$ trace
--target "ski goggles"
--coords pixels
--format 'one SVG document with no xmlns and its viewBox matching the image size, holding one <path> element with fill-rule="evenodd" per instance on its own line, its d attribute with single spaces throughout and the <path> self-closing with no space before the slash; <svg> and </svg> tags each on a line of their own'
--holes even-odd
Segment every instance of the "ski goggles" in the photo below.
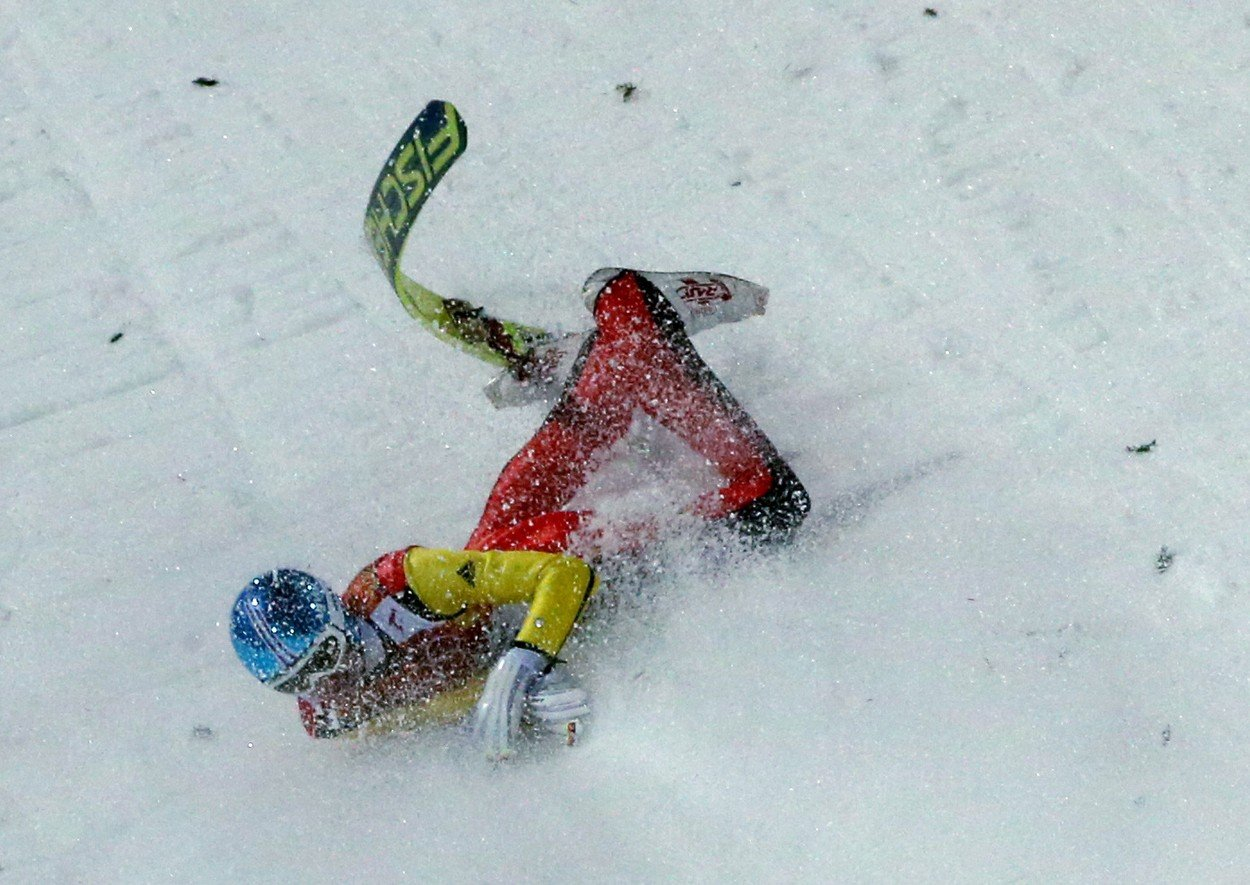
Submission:
<svg viewBox="0 0 1250 885">
<path fill-rule="evenodd" d="M 349 643 L 346 631 L 332 623 L 327 625 L 293 664 L 277 673 L 264 683 L 270 687 L 283 693 L 299 694 L 309 691 L 324 677 L 338 670 L 346 657 Z"/>
</svg>

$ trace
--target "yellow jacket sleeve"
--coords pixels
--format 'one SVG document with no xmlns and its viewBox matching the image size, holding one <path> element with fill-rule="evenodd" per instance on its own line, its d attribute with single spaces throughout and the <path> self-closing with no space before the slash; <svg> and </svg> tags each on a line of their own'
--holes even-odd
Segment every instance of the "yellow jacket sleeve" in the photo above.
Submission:
<svg viewBox="0 0 1250 885">
<path fill-rule="evenodd" d="M 427 611 L 422 614 L 432 620 L 453 619 L 476 607 L 527 603 L 530 608 L 513 644 L 535 649 L 554 659 L 566 641 L 586 601 L 597 589 L 597 576 L 589 565 L 578 557 L 527 551 L 457 551 L 412 547 L 404 557 L 404 571 L 408 584 Z"/>
</svg>

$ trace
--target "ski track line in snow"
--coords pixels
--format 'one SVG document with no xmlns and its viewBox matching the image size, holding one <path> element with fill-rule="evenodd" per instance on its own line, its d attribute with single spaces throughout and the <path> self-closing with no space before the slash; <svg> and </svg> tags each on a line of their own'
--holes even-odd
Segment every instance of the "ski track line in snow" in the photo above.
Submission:
<svg viewBox="0 0 1250 885">
<path fill-rule="evenodd" d="M 154 89 L 104 109 L 119 121 L 135 115 L 160 122 L 156 140 L 143 125 L 113 130 L 108 149 L 100 150 L 95 127 L 63 127 L 45 117 L 41 127 L 54 135 L 55 154 L 74 144 L 79 149 L 60 164 L 62 178 L 81 196 L 77 223 L 90 231 L 83 240 L 88 252 L 110 254 L 113 272 L 131 283 L 130 300 L 144 305 L 160 341 L 168 342 L 177 362 L 169 368 L 183 375 L 202 392 L 194 397 L 210 405 L 209 416 L 222 436 L 220 444 L 246 456 L 248 449 L 238 431 L 245 418 L 233 412 L 234 397 L 223 388 L 218 365 L 225 353 L 213 350 L 215 336 L 200 335 L 201 324 L 235 323 L 243 333 L 251 316 L 248 288 L 221 296 L 215 273 L 234 264 L 232 257 L 242 248 L 265 255 L 272 266 L 263 276 L 268 286 L 281 287 L 283 279 L 295 297 L 308 288 L 299 279 L 314 262 L 299 249 L 290 226 L 263 201 L 221 221 L 202 215 L 184 231 L 172 230 L 152 244 L 147 232 L 161 227 L 147 222 L 145 214 L 170 199 L 190 209 L 215 206 L 215 181 L 211 176 L 183 190 L 176 181 L 164 186 L 172 188 L 148 205 L 131 204 L 122 215 L 103 208 L 97 193 L 127 192 L 129 176 L 140 174 L 123 157 L 149 158 L 154 148 L 176 155 L 196 138 L 196 129 Z M 283 342 L 336 325 L 354 310 L 342 300 L 330 310 L 316 309 L 303 318 L 297 312 L 278 335 L 266 329 L 266 342 Z M 43 406 L 30 404 L 9 422 L 36 420 L 91 398 L 166 379 L 169 371 L 156 371 L 139 379 Z M 26 72 L 37 72 L 40 80 L 54 80 L 57 74 L 39 61 L 48 55 L 19 35 L 10 45 Z M 263 471 L 246 467 L 240 476 L 247 485 L 264 480 Z M 249 335 L 237 339 L 232 348 L 246 350 L 265 345 Z M 26 78 L 25 93 L 32 95 L 58 90 L 57 84 L 40 88 Z M 134 255 L 136 242 L 145 245 L 141 266 L 122 255 Z M 279 132 L 272 134 L 287 147 L 295 143 L 289 135 Z M 261 108 L 258 113 L 262 121 L 275 119 Z"/>
<path fill-rule="evenodd" d="M 102 196 L 130 186 L 114 173 L 134 174 L 127 162 L 109 165 L 109 150 L 95 156 L 77 133 L 35 108 L 39 96 L 56 90 L 45 81 L 52 73 L 39 63 L 40 54 L 19 37 L 9 43 L 6 82 L 22 84 L 35 120 L 30 128 L 44 134 L 42 163 L 49 177 L 30 186 L 37 193 L 60 188 L 72 196 L 40 201 L 39 210 L 22 221 L 33 229 L 57 224 L 51 213 L 72 205 L 73 241 L 85 264 L 56 262 L 39 283 L 66 305 L 47 330 L 48 356 L 6 374 L 6 384 L 21 385 L 7 401 L 0 446 L 13 452 L 13 463 L 31 462 L 43 474 L 17 488 L 25 521 L 60 525 L 80 548 L 108 548 L 101 540 L 119 519 L 141 533 L 140 522 L 177 509 L 206 527 L 223 519 L 263 520 L 269 496 L 264 493 L 266 473 L 254 463 L 215 368 L 214 335 L 198 340 L 198 323 L 218 321 L 201 315 L 188 321 L 171 321 L 187 312 L 176 258 L 134 259 L 154 242 L 149 232 L 162 229 L 137 211 L 114 211 Z M 24 576 L 43 568 L 42 555 L 19 563 L 9 556 L 6 582 L 16 595 L 7 597 L 29 612 Z M 191 135 L 160 105 L 147 111 L 166 120 L 161 131 L 175 133 L 174 143 Z M 49 300 L 27 301 L 32 320 L 42 326 Z M 151 557 L 160 546 L 178 548 L 186 542 L 175 532 L 146 552 Z M 127 144 L 123 138 L 119 150 L 146 157 L 151 144 Z M 127 498 L 154 502 L 151 508 L 117 508 Z M 207 487 L 187 484 L 185 475 L 215 477 Z M 52 594 L 48 605 L 73 604 L 71 596 Z M 135 139 L 144 140 L 145 125 L 134 126 Z M 294 330 L 298 335 L 320 324 L 314 321 Z M 111 329 L 125 330 L 121 338 L 111 342 Z M 99 129 L 85 126 L 85 136 L 98 137 Z"/>
<path fill-rule="evenodd" d="M 1203 225 L 1202 230 L 1208 237 L 1216 240 L 1226 255 L 1226 260 L 1237 272 L 1232 284 L 1241 289 L 1246 284 L 1247 268 L 1245 243 L 1247 231 L 1250 227 L 1250 215 L 1244 212 L 1239 216 L 1229 215 L 1235 205 L 1246 205 L 1244 200 L 1226 200 L 1217 202 L 1205 199 L 1191 202 L 1182 210 L 1177 208 L 1177 213 L 1196 212 L 1214 223 Z M 1196 48 L 1181 42 L 1181 31 L 1165 24 L 1162 7 L 1144 0 L 1136 0 L 1133 7 L 1137 13 L 1154 22 L 1146 41 L 1169 40 L 1184 51 L 1176 55 L 1187 53 Z M 1209 88 L 1217 92 L 1224 99 L 1218 104 L 1230 109 L 1240 107 L 1243 94 L 1234 91 L 1218 78 L 1203 77 L 1203 94 Z M 1230 162 L 1243 156 L 1244 136 L 1233 155 L 1223 154 L 1213 158 L 1211 166 L 1221 166 L 1225 172 L 1240 172 Z M 1200 152 L 1207 153 L 1204 143 L 1189 138 L 1180 154 L 1189 158 Z M 1136 62 L 1129 62 L 1136 82 L 1151 82 L 1149 72 Z M 1250 30 L 1250 21 L 1242 11 L 1241 27 Z M 1189 135 L 1183 124 L 1178 122 L 1176 132 Z M 1215 238 L 1211 228 L 1217 229 L 1224 236 Z M 1182 179 L 1188 187 L 1194 182 L 1187 176 Z M 1149 182 L 1149 178 L 1135 166 L 1144 181 Z M 1175 209 L 1177 197 L 1167 197 Z M 1193 10 L 1178 10 L 1179 14 Z M 1244 59 L 1241 70 L 1245 70 Z"/>
<path fill-rule="evenodd" d="M 1174 227 L 1190 229 L 1194 235 L 1193 242 L 1199 251 L 1216 251 L 1221 257 L 1219 262 L 1236 271 L 1243 269 L 1239 255 L 1194 216 L 1201 213 L 1200 207 L 1182 207 L 1142 170 L 1143 149 L 1133 152 L 1130 141 L 1111 138 L 1095 114 L 1107 120 L 1108 114 L 1089 102 L 1080 102 L 1080 95 L 1061 83 L 1058 75 L 1042 78 L 1034 72 L 1041 70 L 1055 70 L 1055 54 L 1067 54 L 1069 50 L 1052 50 L 1050 58 L 1041 56 L 1037 40 L 1014 39 L 991 27 L 986 16 L 970 16 L 974 30 L 981 35 L 980 57 L 997 60 L 998 69 L 1018 68 L 1021 82 L 1033 97 L 1026 105 L 1035 105 L 1048 111 L 1037 115 L 1037 119 L 1068 119 L 1072 125 L 1062 127 L 1062 131 L 1076 134 L 1065 145 L 1077 159 L 1086 158 L 1082 166 L 1099 157 L 1099 163 L 1113 166 L 1134 183 L 1139 193 L 1149 195 L 1153 204 L 1174 222 Z M 1099 230 L 1108 222 L 1103 216 L 1110 207 L 1074 207 L 1079 217 L 1087 219 L 1088 230 Z M 1149 80 L 1149 71 L 1134 66 L 1112 83 Z M 979 127 L 998 134 L 1006 148 L 1015 140 L 1012 130 Z M 1030 125 L 1027 119 L 1016 127 L 1020 135 L 1019 143 L 1028 143 Z M 1229 285 L 1238 286 L 1243 275 L 1238 272 L 1226 278 Z M 950 176 L 957 180 L 971 165 Z M 1142 250 L 1149 250 L 1153 243 L 1140 242 Z M 1023 60 L 1023 65 L 1008 65 L 1010 60 Z M 1228 232 L 1231 226 L 1223 221 L 1220 226 Z M 1078 69 L 1072 76 L 1083 75 L 1077 59 Z M 974 179 L 984 179 L 980 169 Z M 1008 220 L 1007 229 L 1017 227 Z M 975 252 L 976 243 L 969 244 Z"/>
<path fill-rule="evenodd" d="M 1025 86 L 1031 97 L 1026 106 L 1036 105 L 1049 111 L 1036 115 L 1040 119 L 1052 117 L 1068 118 L 1073 123 L 1062 130 L 1076 135 L 1064 146 L 1082 167 L 1099 157 L 1098 163 L 1112 165 L 1137 184 L 1137 191 L 1150 195 L 1154 204 L 1180 226 L 1194 230 L 1198 247 L 1211 248 L 1210 237 L 1133 166 L 1125 151 L 1117 151 L 1091 116 L 1091 109 L 1082 108 L 1050 86 L 1044 86 L 1032 69 L 1047 67 L 1039 59 L 992 30 L 977 18 L 973 18 L 974 28 L 983 36 L 980 57 L 993 60 L 987 66 L 1007 69 L 1009 59 L 1027 59 L 1025 65 L 1015 65 L 1022 75 L 1017 82 Z M 966 185 L 971 193 L 951 204 L 973 222 L 979 217 L 1000 218 L 1002 232 L 1027 254 L 1031 249 L 1029 241 L 1011 232 L 1028 230 L 1018 217 L 1002 214 L 1011 203 L 1004 204 L 998 195 L 998 184 L 1018 180 L 1007 165 L 1015 161 L 1020 145 L 1034 142 L 1032 121 L 1027 116 L 1007 128 L 974 123 L 969 135 L 958 142 L 959 165 L 946 169 L 943 182 L 955 186 Z M 986 244 L 969 238 L 970 224 L 957 224 L 944 228 L 943 237 L 950 237 L 952 230 L 964 248 L 950 248 L 950 252 L 967 255 L 986 251 Z M 1104 220 L 1102 207 L 1068 206 L 1089 230 L 1099 230 Z M 949 100 L 963 108 L 956 123 L 968 120 L 969 101 L 977 102 L 976 95 L 963 100 L 956 96 Z M 978 142 L 985 142 L 985 149 L 997 149 L 998 157 L 980 160 L 975 151 Z M 1038 269 L 1025 267 L 1022 278 L 1036 275 Z M 988 173 L 1002 171 L 995 182 Z M 943 130 L 934 128 L 935 137 Z"/>
<path fill-rule="evenodd" d="M 1031 70 L 1049 67 L 1022 48 L 1027 41 L 1004 39 L 977 17 L 972 17 L 982 51 L 974 53 L 983 69 L 1006 68 L 1010 60 L 1026 59 L 1016 83 L 1028 98 L 1023 107 L 1038 107 L 1037 114 L 998 122 L 970 118 L 970 111 L 986 112 L 975 89 L 955 86 L 938 90 L 949 96 L 935 112 L 927 135 L 931 151 L 918 162 L 938 165 L 943 186 L 967 188 L 952 200 L 934 203 L 934 246 L 953 259 L 942 264 L 963 269 L 963 275 L 946 274 L 947 284 L 911 282 L 909 303 L 882 331 L 908 329 L 921 341 L 962 300 L 984 312 L 988 292 L 991 313 L 1009 325 L 1012 317 L 1002 311 L 1012 300 L 992 297 L 995 292 L 1032 291 L 1037 298 L 1063 297 L 1045 310 L 1047 333 L 1022 345 L 1044 361 L 1055 340 L 1063 342 L 1076 355 L 1107 343 L 1107 329 L 1099 314 L 1110 308 L 1072 288 L 1072 270 L 1048 267 L 1034 245 L 1028 206 L 1008 189 L 1033 181 L 1036 192 L 1045 196 L 1047 181 L 1036 178 L 1056 161 L 1051 157 L 1024 179 L 1016 165 L 1022 146 L 1038 140 L 1032 119 L 1069 119 L 1062 131 L 1074 133 L 1061 147 L 1075 162 L 1062 171 L 1079 172 L 1086 181 L 1099 182 L 1098 167 L 1114 167 L 1147 202 L 1140 211 L 1171 220 L 1172 230 L 1191 232 L 1184 255 L 1212 253 L 1208 267 L 1224 267 L 1220 284 L 1233 292 L 1239 288 L 1241 264 L 1231 244 L 1237 237 L 1219 237 L 1208 222 L 1214 213 L 1181 205 L 1140 170 L 1145 150 L 1117 150 L 1093 115 L 1097 110 L 1060 93 L 1057 82 L 1043 81 Z M 1112 271 L 1128 271 L 1109 281 L 1115 290 L 1166 292 L 1173 284 L 1147 274 L 1159 262 L 1145 233 L 1131 232 L 1126 243 L 1140 250 L 1141 263 L 1107 251 L 1116 243 L 1109 241 L 1090 257 Z M 1021 402 L 1034 401 L 1018 419 L 1044 406 L 1033 364 L 1013 365 L 985 352 L 975 355 L 991 376 L 1011 382 Z M 880 228 L 881 224 L 861 224 L 845 233 L 847 252 L 865 267 L 889 266 L 888 255 L 864 242 L 864 235 Z M 1041 216 L 1042 223 L 1074 215 L 1086 231 L 1104 230 L 1110 206 L 1068 204 Z M 908 55 L 888 41 L 874 51 L 895 53 L 899 59 L 888 79 L 897 83 L 907 72 Z M 985 291 L 960 292 L 970 280 L 983 279 Z M 819 229 L 819 221 L 808 218 L 809 228 Z M 986 256 L 973 263 L 968 256 Z"/>
<path fill-rule="evenodd" d="M 1047 86 L 1031 71 L 1054 67 L 1054 62 L 1043 60 L 1036 40 L 1014 40 L 990 28 L 983 18 L 973 17 L 973 25 L 985 38 L 986 45 L 1012 49 L 1010 54 L 1025 60 L 1024 71 L 1027 81 L 1036 93 L 1051 97 L 1051 106 L 1073 122 L 1065 131 L 1080 133 L 1087 142 L 1097 146 L 1102 155 L 1134 180 L 1177 224 L 1191 228 L 1204 248 L 1219 253 L 1224 263 L 1235 272 L 1227 282 L 1234 287 L 1244 283 L 1246 267 L 1243 249 L 1233 248 L 1232 243 L 1244 240 L 1245 225 L 1238 224 L 1225 217 L 1207 201 L 1179 207 L 1175 196 L 1169 194 L 1153 179 L 1142 171 L 1146 154 L 1140 149 L 1134 151 L 1130 140 L 1110 138 L 1104 125 L 1096 122 L 1094 108 L 1080 105 L 1061 93 L 1053 78 L 1047 78 Z M 1138 83 L 1153 83 L 1152 70 L 1130 61 L 1121 78 Z M 1137 36 L 1149 43 L 1166 40 L 1180 46 L 1179 39 L 1171 28 L 1156 26 L 1146 35 Z M 1131 15 L 1158 23 L 1160 15 L 1153 4 L 1137 2 Z M 1079 56 L 1073 55 L 1073 78 L 1084 74 Z M 1194 156 L 1196 145 L 1187 144 L 1184 156 Z M 1094 8 L 1095 13 L 1114 14 L 1105 8 L 1101 10 Z M 1127 11 L 1121 6 L 1114 10 Z"/>
<path fill-rule="evenodd" d="M 937 471 L 963 459 L 963 453 L 952 452 L 919 462 L 907 469 L 886 478 L 874 481 L 852 489 L 836 493 L 827 501 L 819 502 L 814 506 L 802 531 L 804 537 L 816 531 L 823 535 L 827 529 L 836 531 L 854 526 L 869 518 L 874 507 L 891 496 L 930 476 Z"/>
<path fill-rule="evenodd" d="M 49 402 L 28 404 L 5 424 L 10 427 L 76 407 L 88 401 L 152 385 L 177 374 L 195 375 L 195 349 L 179 343 L 177 333 L 162 322 L 161 311 L 153 308 L 139 291 L 127 292 L 130 300 L 145 304 L 144 320 L 153 324 L 157 334 L 156 347 L 168 346 L 173 352 L 171 362 L 137 378 L 120 382 L 105 380 L 82 391 L 57 394 L 55 385 L 52 391 L 31 390 L 27 393 L 51 398 Z M 80 213 L 81 223 L 96 230 L 77 239 L 90 251 L 119 256 L 124 253 L 117 241 L 107 233 L 112 227 L 108 218 L 100 214 L 90 196 L 90 191 L 80 179 L 63 172 L 64 178 L 83 194 L 84 211 Z M 120 262 L 125 260 L 114 257 L 110 261 L 114 272 L 119 278 L 138 281 L 140 290 L 152 290 L 157 285 L 144 270 Z M 51 353 L 58 361 L 67 348 L 54 348 Z M 98 371 L 96 376 L 108 380 L 108 371 Z M 90 376 L 92 367 L 82 366 L 83 373 Z M 68 284 L 74 288 L 79 281 L 74 279 Z M 76 374 L 69 382 L 76 385 L 78 378 Z"/>
</svg>

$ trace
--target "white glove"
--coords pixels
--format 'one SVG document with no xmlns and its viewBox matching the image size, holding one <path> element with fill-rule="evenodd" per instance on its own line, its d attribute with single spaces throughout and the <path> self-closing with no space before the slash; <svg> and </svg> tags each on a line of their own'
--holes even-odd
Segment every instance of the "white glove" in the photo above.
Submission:
<svg viewBox="0 0 1250 885">
<path fill-rule="evenodd" d="M 513 755 L 527 696 L 550 664 L 546 656 L 532 649 L 514 647 L 498 660 L 487 679 L 480 698 L 474 710 L 471 727 L 472 736 L 490 760 L 498 760 Z"/>
<path fill-rule="evenodd" d="M 537 729 L 566 738 L 570 744 L 582 730 L 582 724 L 591 712 L 588 693 L 582 689 L 562 670 L 554 670 L 539 679 L 529 694 L 525 707 L 524 720 Z"/>
</svg>

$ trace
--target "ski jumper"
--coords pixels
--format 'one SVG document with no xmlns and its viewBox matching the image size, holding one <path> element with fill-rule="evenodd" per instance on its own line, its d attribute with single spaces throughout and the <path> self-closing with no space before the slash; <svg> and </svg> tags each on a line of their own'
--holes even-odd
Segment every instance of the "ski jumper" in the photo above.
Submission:
<svg viewBox="0 0 1250 885">
<path fill-rule="evenodd" d="M 598 457 L 626 434 L 638 409 L 678 436 L 717 470 L 724 484 L 689 505 L 689 512 L 758 541 L 783 540 L 801 523 L 810 506 L 805 489 L 764 434 L 695 351 L 675 310 L 653 284 L 637 272 L 623 271 L 606 282 L 594 301 L 595 328 L 581 349 L 562 394 L 538 431 L 503 469 L 464 551 L 411 547 L 382 556 L 356 576 L 342 597 L 347 611 L 370 622 L 380 636 L 382 662 L 361 685 L 358 679 L 329 677 L 298 701 L 306 729 L 314 736 L 332 736 L 402 708 L 406 723 L 461 715 L 472 704 L 496 649 L 490 639 L 490 611 L 497 605 L 528 603 L 528 614 L 512 645 L 533 649 L 554 661 L 598 583 L 593 567 L 573 554 L 590 512 L 565 509 L 584 484 Z"/>
</svg>

